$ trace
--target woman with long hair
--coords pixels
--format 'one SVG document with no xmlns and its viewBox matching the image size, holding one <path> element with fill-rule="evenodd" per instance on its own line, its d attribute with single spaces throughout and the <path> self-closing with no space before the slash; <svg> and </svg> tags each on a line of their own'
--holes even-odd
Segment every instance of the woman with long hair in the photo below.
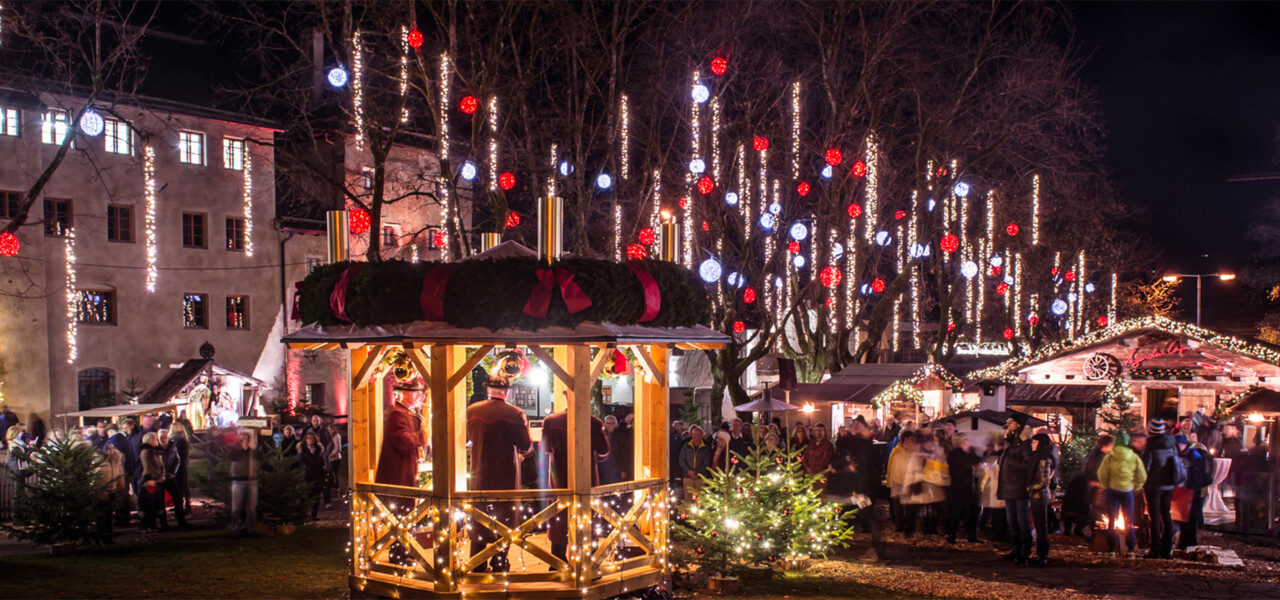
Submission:
<svg viewBox="0 0 1280 600">
<path fill-rule="evenodd" d="M 164 501 L 164 485 L 167 478 L 164 461 L 165 451 L 160 445 L 159 435 L 155 432 L 148 432 L 143 435 L 141 442 L 140 460 L 142 468 L 142 474 L 139 489 L 139 503 L 143 513 L 143 522 L 146 532 L 152 533 L 156 532 L 158 518 L 160 531 L 167 531 L 169 527 L 163 505 Z"/>
</svg>

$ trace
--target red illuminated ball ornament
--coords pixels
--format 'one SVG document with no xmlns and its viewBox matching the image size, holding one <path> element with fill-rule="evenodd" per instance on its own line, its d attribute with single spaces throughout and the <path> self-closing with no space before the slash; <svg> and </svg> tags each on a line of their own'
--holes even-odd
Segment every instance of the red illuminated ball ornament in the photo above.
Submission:
<svg viewBox="0 0 1280 600">
<path fill-rule="evenodd" d="M 709 232 L 709 223 L 705 220 L 701 222 L 701 227 L 704 232 Z"/>
<path fill-rule="evenodd" d="M 799 242 L 794 240 L 789 242 L 787 247 L 790 253 L 794 254 L 798 254 L 801 250 Z"/>
<path fill-rule="evenodd" d="M 877 278 L 872 281 L 871 286 L 872 291 L 876 293 L 882 293 L 885 289 L 886 285 L 883 279 Z"/>
<path fill-rule="evenodd" d="M 630 244 L 627 249 L 627 256 L 629 260 L 641 260 L 647 257 L 647 250 L 643 244 Z"/>
<path fill-rule="evenodd" d="M 757 295 L 756 291 L 752 288 L 746 288 L 743 293 L 743 302 L 747 304 L 751 304 L 755 302 Z"/>
<path fill-rule="evenodd" d="M 1033 327 L 1037 325 L 1039 321 L 1038 316 L 1036 315 L 1032 315 L 1028 317 L 1028 323 Z"/>
<path fill-rule="evenodd" d="M 1009 286 L 1005 283 L 1001 282 L 996 286 L 996 290 L 997 294 L 1003 296 L 1008 292 Z"/>
<path fill-rule="evenodd" d="M 714 189 L 714 181 L 708 176 L 704 176 L 698 181 L 697 187 L 700 193 L 707 195 L 711 193 Z"/>
<path fill-rule="evenodd" d="M 733 325 L 733 329 L 734 333 L 743 333 L 745 330 L 745 323 L 742 321 L 736 321 Z"/>
<path fill-rule="evenodd" d="M 365 210 L 361 208 L 355 208 L 349 211 L 349 229 L 352 234 L 361 234 L 369 231 L 371 224 L 371 219 L 369 213 Z"/>
<path fill-rule="evenodd" d="M 1066 281 L 1070 282 L 1074 282 L 1076 278 L 1076 274 L 1072 271 L 1068 271 L 1065 275 L 1064 277 Z"/>
<path fill-rule="evenodd" d="M 769 142 L 767 138 L 760 136 L 754 136 L 753 143 L 753 148 L 758 152 L 762 152 L 766 150 L 769 146 Z"/>
<path fill-rule="evenodd" d="M 728 64 L 726 59 L 723 57 L 717 57 L 712 59 L 710 66 L 711 71 L 718 76 L 723 76 L 727 71 Z"/>
<path fill-rule="evenodd" d="M 802 197 L 807 196 L 811 189 L 810 185 L 806 182 L 802 182 L 798 184 L 796 191 Z"/>
<path fill-rule="evenodd" d="M 510 190 L 516 186 L 516 178 L 514 174 L 509 172 L 504 172 L 499 177 L 498 182 L 501 189 L 506 190 Z"/>
<path fill-rule="evenodd" d="M 433 234 L 432 243 L 433 247 L 438 248 L 443 248 L 446 244 L 446 238 L 444 232 L 438 231 Z"/>
<path fill-rule="evenodd" d="M 838 166 L 842 160 L 842 152 L 837 148 L 832 148 L 827 150 L 824 156 L 826 163 L 833 166 Z"/>
<path fill-rule="evenodd" d="M 947 327 L 948 332 L 949 331 L 954 331 L 956 327 L 956 323 L 949 323 Z"/>
<path fill-rule="evenodd" d="M 1102 327 L 1106 327 L 1108 323 L 1108 318 L 1105 316 L 1100 316 L 1097 320 L 1098 325 Z"/>
<path fill-rule="evenodd" d="M 945 167 L 939 167 L 936 173 L 939 178 L 945 177 L 947 175 L 948 171 Z"/>
<path fill-rule="evenodd" d="M 414 28 L 407 36 L 407 40 L 410 46 L 415 50 L 420 48 L 424 42 L 424 38 L 422 33 L 418 29 Z"/>
<path fill-rule="evenodd" d="M 1003 337 L 1006 339 L 1012 339 L 1014 335 L 1014 333 L 1013 329 L 1007 328 L 1003 331 Z"/>
<path fill-rule="evenodd" d="M 959 248 L 959 238 L 954 234 L 948 233 L 943 236 L 940 241 L 940 247 L 944 252 L 953 253 Z"/>
<path fill-rule="evenodd" d="M 820 273 L 820 281 L 826 288 L 833 288 L 839 285 L 842 280 L 842 273 L 836 266 L 826 266 Z"/>
<path fill-rule="evenodd" d="M 1060 272 L 1059 268 L 1057 267 L 1052 267 L 1050 273 L 1051 271 L 1051 276 L 1056 277 Z"/>
<path fill-rule="evenodd" d="M 862 206 L 857 203 L 852 203 L 848 205 L 847 210 L 848 215 L 852 218 L 858 218 L 862 213 Z"/>
<path fill-rule="evenodd" d="M 995 277 L 999 277 L 1002 272 L 1002 266 L 990 266 L 990 276 Z"/>
<path fill-rule="evenodd" d="M 646 245 L 652 245 L 656 240 L 656 232 L 651 228 L 643 228 L 638 234 L 638 238 L 640 242 Z"/>
<path fill-rule="evenodd" d="M 511 211 L 508 216 L 505 222 L 505 227 L 509 229 L 517 227 L 520 223 L 521 219 L 518 213 Z"/>
<path fill-rule="evenodd" d="M 686 198 L 681 197 L 678 202 L 678 206 L 682 209 L 684 209 L 685 208 L 687 203 Z"/>
<path fill-rule="evenodd" d="M 18 255 L 20 248 L 20 241 L 14 233 L 7 232 L 0 234 L 0 255 L 7 257 L 12 257 Z"/>
<path fill-rule="evenodd" d="M 834 303 L 834 298 L 830 297 L 827 297 L 825 301 L 825 305 L 828 309 L 829 308 L 833 307 Z"/>
<path fill-rule="evenodd" d="M 896 221 L 897 220 L 901 220 L 905 217 L 907 213 L 903 210 L 896 210 L 894 216 Z"/>
<path fill-rule="evenodd" d="M 1019 226 L 1015 223 L 1009 223 L 1006 228 L 1006 233 L 1010 236 L 1014 236 L 1018 235 L 1019 231 Z"/>
<path fill-rule="evenodd" d="M 478 109 L 478 99 L 473 96 L 465 96 L 460 101 L 459 108 L 464 114 L 471 115 L 475 113 Z"/>
<path fill-rule="evenodd" d="M 853 176 L 859 178 L 864 177 L 867 173 L 868 169 L 866 163 L 862 161 L 858 161 L 853 164 L 851 172 Z"/>
</svg>

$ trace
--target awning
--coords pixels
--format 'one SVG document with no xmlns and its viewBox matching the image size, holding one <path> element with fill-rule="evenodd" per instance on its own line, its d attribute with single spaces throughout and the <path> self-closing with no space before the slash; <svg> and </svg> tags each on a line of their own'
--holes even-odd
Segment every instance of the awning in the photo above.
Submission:
<svg viewBox="0 0 1280 600">
<path fill-rule="evenodd" d="M 98 418 L 113 419 L 175 410 L 186 405 L 186 401 L 152 404 L 133 404 L 110 406 L 60 414 L 58 417 L 80 418 Z"/>
<path fill-rule="evenodd" d="M 1031 384 L 1018 384 L 1011 387 L 1006 400 L 1007 405 L 1047 407 L 1096 407 L 1101 406 L 1102 396 L 1105 386 L 1101 385 L 1053 385 Z"/>
<path fill-rule="evenodd" d="M 1249 413 L 1280 414 L 1280 392 L 1267 388 L 1260 388 L 1237 403 L 1229 412 L 1242 414 Z"/>
</svg>

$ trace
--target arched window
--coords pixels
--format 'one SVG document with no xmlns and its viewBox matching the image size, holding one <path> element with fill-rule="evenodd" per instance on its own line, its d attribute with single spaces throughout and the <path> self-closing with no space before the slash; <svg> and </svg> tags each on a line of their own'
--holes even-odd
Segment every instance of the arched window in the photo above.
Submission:
<svg viewBox="0 0 1280 600">
<path fill-rule="evenodd" d="M 78 401 L 80 410 L 86 410 L 100 406 L 112 405 L 116 403 L 115 398 L 116 392 L 114 374 L 114 370 L 103 368 L 91 368 L 82 370 L 78 374 Z"/>
</svg>

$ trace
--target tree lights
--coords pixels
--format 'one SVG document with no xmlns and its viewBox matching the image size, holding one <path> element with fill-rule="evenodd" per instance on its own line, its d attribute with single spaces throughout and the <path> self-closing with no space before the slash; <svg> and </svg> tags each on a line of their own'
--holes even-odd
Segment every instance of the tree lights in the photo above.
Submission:
<svg viewBox="0 0 1280 600">
<path fill-rule="evenodd" d="M 154 147 L 148 144 L 144 149 L 144 194 L 145 210 L 144 225 L 145 229 L 146 277 L 145 287 L 148 292 L 155 292 L 158 276 L 157 204 L 157 194 L 155 172 L 155 156 Z"/>
</svg>

